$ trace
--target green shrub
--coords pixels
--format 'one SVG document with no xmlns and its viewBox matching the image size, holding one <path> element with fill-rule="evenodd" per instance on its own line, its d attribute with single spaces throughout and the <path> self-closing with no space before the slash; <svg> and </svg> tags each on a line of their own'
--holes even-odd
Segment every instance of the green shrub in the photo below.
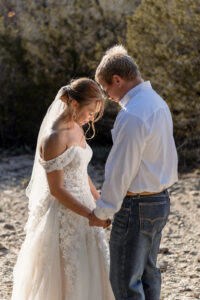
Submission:
<svg viewBox="0 0 200 300">
<path fill-rule="evenodd" d="M 139 1 L 124 0 L 119 3 L 115 0 L 109 1 L 76 0 L 72 1 L 63 0 L 59 1 L 41 1 L 22 0 L 18 1 L 1 1 L 0 6 L 0 66 L 2 70 L 0 80 L 1 89 L 0 102 L 1 113 L 0 118 L 0 146 L 5 148 L 24 144 L 35 146 L 38 129 L 43 116 L 48 106 L 53 100 L 58 89 L 68 83 L 70 79 L 85 76 L 93 77 L 97 66 L 105 50 L 114 44 L 124 40 L 126 36 L 126 15 L 132 11 Z M 105 115 L 106 119 L 97 125 L 99 140 L 101 140 L 100 135 L 104 136 L 105 131 L 104 124 L 111 124 L 113 120 L 113 109 L 109 110 L 112 105 L 108 105 L 108 110 Z M 11 11 L 15 11 L 12 17 L 8 17 Z M 106 139 L 110 140 L 109 135 Z"/>
<path fill-rule="evenodd" d="M 167 102 L 172 112 L 174 123 L 174 133 L 179 155 L 179 162 L 181 167 L 188 166 L 193 166 L 199 162 L 200 152 L 200 117 L 200 51 L 200 8 L 198 0 L 143 0 L 141 5 L 136 10 L 134 14 L 128 18 L 127 42 L 129 53 L 134 57 L 140 68 L 142 75 L 146 80 L 150 80 L 155 90 L 159 92 Z"/>
</svg>

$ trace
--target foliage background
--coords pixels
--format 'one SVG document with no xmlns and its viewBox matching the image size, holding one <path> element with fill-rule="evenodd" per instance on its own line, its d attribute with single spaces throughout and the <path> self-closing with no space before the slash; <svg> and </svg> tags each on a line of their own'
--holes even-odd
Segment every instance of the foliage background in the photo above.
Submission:
<svg viewBox="0 0 200 300">
<path fill-rule="evenodd" d="M 26 150 L 34 149 L 40 123 L 48 106 L 54 98 L 60 86 L 67 84 L 71 78 L 86 76 L 94 77 L 95 69 L 106 49 L 117 43 L 125 45 L 140 67 L 142 75 L 145 80 L 151 80 L 153 86 L 169 104 L 174 120 L 174 133 L 179 155 L 180 165 L 184 167 L 193 167 L 199 164 L 200 128 L 199 120 L 200 104 L 199 96 L 200 91 L 200 0 L 131 0 L 113 0 L 109 1 L 99 0 L 62 0 L 58 1 L 44 0 L 13 0 L 9 1 L 3 0 L 0 3 L 0 66 L 1 70 L 0 83 L 1 88 L 0 99 L 0 147 L 4 149 L 14 149 L 22 147 Z M 117 106 L 109 102 L 102 120 L 96 125 L 97 134 L 93 142 L 101 147 L 111 145 L 110 130 L 117 112 Z"/>
<path fill-rule="evenodd" d="M 127 43 L 130 54 L 135 58 L 140 67 L 143 78 L 150 79 L 153 86 L 164 98 L 167 102 L 173 114 L 174 126 L 174 133 L 179 155 L 179 163 L 182 167 L 186 166 L 190 167 L 200 162 L 200 0 L 164 0 L 160 1 L 148 0 L 144 0 L 133 16 L 128 17 L 127 36 Z"/>
</svg>

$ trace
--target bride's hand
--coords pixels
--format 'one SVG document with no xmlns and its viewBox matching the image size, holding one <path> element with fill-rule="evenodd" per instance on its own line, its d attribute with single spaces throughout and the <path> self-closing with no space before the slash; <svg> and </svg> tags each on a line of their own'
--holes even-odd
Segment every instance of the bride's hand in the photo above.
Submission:
<svg viewBox="0 0 200 300">
<path fill-rule="evenodd" d="M 93 211 L 89 216 L 89 224 L 90 226 L 94 226 L 106 228 L 111 224 L 111 222 L 108 218 L 108 220 L 102 220 L 96 217 Z"/>
<path fill-rule="evenodd" d="M 104 229 L 110 226 L 111 222 L 111 221 L 112 220 L 108 219 L 106 220 L 105 221 L 105 225 L 103 227 Z"/>
</svg>

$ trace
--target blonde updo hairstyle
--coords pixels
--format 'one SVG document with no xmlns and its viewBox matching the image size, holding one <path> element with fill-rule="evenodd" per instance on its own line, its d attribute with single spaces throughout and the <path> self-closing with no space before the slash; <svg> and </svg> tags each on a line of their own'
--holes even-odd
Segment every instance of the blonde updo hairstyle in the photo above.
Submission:
<svg viewBox="0 0 200 300">
<path fill-rule="evenodd" d="M 79 107 L 80 109 L 90 104 L 95 101 L 97 103 L 95 104 L 100 104 L 100 110 L 95 116 L 93 121 L 89 122 L 89 126 L 85 134 L 86 135 L 90 128 L 91 126 L 93 131 L 93 135 L 89 138 L 86 137 L 86 139 L 92 139 L 95 135 L 95 130 L 94 123 L 98 121 L 102 116 L 104 111 L 104 99 L 100 88 L 96 82 L 91 79 L 87 78 L 78 78 L 80 79 L 73 80 L 71 81 L 69 85 L 68 85 L 63 88 L 63 92 L 60 98 L 60 100 L 64 102 L 66 105 L 66 114 L 70 120 L 76 121 L 73 116 L 72 101 L 73 99 L 77 101 L 79 103 Z"/>
</svg>

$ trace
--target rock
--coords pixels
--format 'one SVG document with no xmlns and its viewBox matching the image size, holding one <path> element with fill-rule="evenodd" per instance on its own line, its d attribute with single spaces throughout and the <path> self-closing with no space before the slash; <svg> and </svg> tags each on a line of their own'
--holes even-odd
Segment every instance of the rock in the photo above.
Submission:
<svg viewBox="0 0 200 300">
<path fill-rule="evenodd" d="M 171 235 L 171 239 L 172 238 L 178 239 L 182 237 L 179 235 L 173 234 L 175 235 Z"/>
<path fill-rule="evenodd" d="M 159 265 L 160 270 L 163 272 L 165 272 L 167 270 L 168 262 L 166 261 L 162 261 Z"/>
<path fill-rule="evenodd" d="M 4 227 L 6 229 L 11 230 L 15 230 L 15 227 L 13 225 L 9 224 L 5 224 Z"/>
<path fill-rule="evenodd" d="M 198 255 L 198 252 L 194 251 L 191 251 L 190 254 L 194 256 Z"/>
<path fill-rule="evenodd" d="M 0 243 L 0 250 L 4 249 L 8 250 L 7 249 L 4 245 Z"/>
<path fill-rule="evenodd" d="M 181 201 L 181 205 L 189 205 L 189 201 Z"/>
<path fill-rule="evenodd" d="M 161 248 L 159 249 L 159 253 L 165 254 L 169 253 L 169 249 L 166 247 Z"/>
<path fill-rule="evenodd" d="M 200 191 L 199 193 L 199 191 L 192 191 L 189 193 L 193 196 L 199 196 Z"/>
<path fill-rule="evenodd" d="M 7 254 L 8 254 L 8 249 L 6 248 L 4 248 L 0 250 L 0 255 L 1 257 Z"/>
<path fill-rule="evenodd" d="M 200 293 L 195 293 L 191 295 L 193 296 L 191 297 L 194 297 L 196 299 L 200 299 Z"/>
<path fill-rule="evenodd" d="M 187 254 L 191 251 L 188 250 L 184 250 L 184 253 Z"/>
<path fill-rule="evenodd" d="M 199 276 L 197 274 L 193 273 L 188 275 L 190 276 L 188 277 L 193 278 L 198 278 Z"/>
<path fill-rule="evenodd" d="M 188 287 L 184 287 L 184 288 L 179 291 L 181 292 L 185 292 L 192 291 L 192 289 Z"/>
<path fill-rule="evenodd" d="M 2 239 L 3 238 L 5 238 L 9 237 L 10 234 L 4 233 L 5 234 L 1 234 Z"/>
<path fill-rule="evenodd" d="M 12 194 L 12 190 L 4 190 L 4 194 L 10 194 L 8 195 Z"/>
<path fill-rule="evenodd" d="M 12 284 L 12 281 L 10 279 L 7 279 L 3 281 L 8 284 Z"/>
</svg>

